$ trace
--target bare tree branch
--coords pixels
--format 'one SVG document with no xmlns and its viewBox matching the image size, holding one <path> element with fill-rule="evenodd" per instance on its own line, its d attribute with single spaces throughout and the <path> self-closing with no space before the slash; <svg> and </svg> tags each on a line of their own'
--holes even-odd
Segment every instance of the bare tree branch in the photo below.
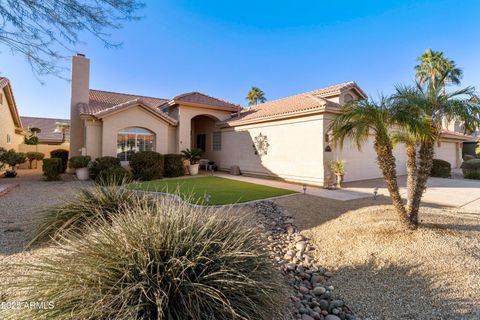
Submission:
<svg viewBox="0 0 480 320">
<path fill-rule="evenodd" d="M 75 46 L 80 43 L 79 34 L 85 32 L 92 34 L 103 43 L 106 48 L 115 48 L 122 44 L 109 41 L 110 34 L 109 30 L 122 28 L 122 22 L 139 20 L 141 17 L 137 15 L 137 11 L 144 7 L 144 3 L 136 0 L 0 0 L 0 44 L 6 47 L 14 54 L 23 55 L 31 66 L 33 72 L 37 77 L 48 74 L 55 75 L 61 77 L 67 68 L 63 67 L 60 62 L 75 51 Z"/>
</svg>

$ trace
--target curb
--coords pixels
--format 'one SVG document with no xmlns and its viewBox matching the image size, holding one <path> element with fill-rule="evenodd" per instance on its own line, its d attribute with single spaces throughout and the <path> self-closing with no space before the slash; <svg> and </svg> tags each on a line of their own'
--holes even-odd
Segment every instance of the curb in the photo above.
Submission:
<svg viewBox="0 0 480 320">
<path fill-rule="evenodd" d="M 0 192 L 0 196 L 4 196 L 5 195 L 15 188 L 16 187 L 18 186 L 18 183 L 13 183 L 9 185 L 8 184 L 7 188 Z"/>
</svg>

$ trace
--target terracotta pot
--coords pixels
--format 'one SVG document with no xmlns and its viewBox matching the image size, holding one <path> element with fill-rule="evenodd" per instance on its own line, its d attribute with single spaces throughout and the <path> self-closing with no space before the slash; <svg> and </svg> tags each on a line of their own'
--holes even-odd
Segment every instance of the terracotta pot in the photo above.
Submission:
<svg viewBox="0 0 480 320">
<path fill-rule="evenodd" d="M 81 181 L 84 181 L 89 179 L 89 170 L 86 166 L 85 168 L 77 168 L 75 171 L 77 179 Z"/>
</svg>

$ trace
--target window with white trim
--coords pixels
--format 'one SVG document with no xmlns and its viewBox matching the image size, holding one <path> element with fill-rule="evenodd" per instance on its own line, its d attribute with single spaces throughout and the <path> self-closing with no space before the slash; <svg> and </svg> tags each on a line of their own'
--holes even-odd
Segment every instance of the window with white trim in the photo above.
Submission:
<svg viewBox="0 0 480 320">
<path fill-rule="evenodd" d="M 123 161 L 128 161 L 131 155 L 137 152 L 142 151 L 155 151 L 155 134 L 147 129 L 136 127 L 128 127 L 130 128 L 125 128 L 119 131 L 117 137 L 117 158 Z"/>
<path fill-rule="evenodd" d="M 215 132 L 213 132 L 213 140 L 212 144 L 213 148 L 213 151 L 221 151 L 221 142 L 222 144 L 221 136 L 221 132 L 219 131 Z"/>
</svg>

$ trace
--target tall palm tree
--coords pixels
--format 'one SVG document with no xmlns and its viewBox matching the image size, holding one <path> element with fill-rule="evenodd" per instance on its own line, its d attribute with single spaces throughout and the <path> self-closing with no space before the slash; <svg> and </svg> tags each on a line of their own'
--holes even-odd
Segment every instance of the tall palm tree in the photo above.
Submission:
<svg viewBox="0 0 480 320">
<path fill-rule="evenodd" d="M 458 119 L 463 122 L 466 131 L 474 131 L 480 127 L 480 105 L 471 98 L 475 95 L 474 88 L 470 87 L 452 92 L 443 94 L 442 85 L 448 75 L 446 72 L 422 84 L 417 82 L 415 86 L 408 87 L 397 87 L 396 92 L 392 97 L 396 109 L 399 109 L 411 114 L 420 119 L 424 119 L 426 123 L 430 123 L 430 132 L 423 137 L 430 136 L 421 140 L 418 144 L 418 153 L 416 156 L 416 168 L 414 184 L 413 188 L 409 190 L 409 204 L 407 208 L 407 213 L 411 221 L 418 221 L 418 213 L 421 201 L 432 166 L 434 155 L 434 148 L 435 142 L 439 140 L 442 132 L 442 119 L 446 118 L 447 120 Z M 411 127 L 405 125 L 405 129 L 411 133 L 415 134 Z"/>
<path fill-rule="evenodd" d="M 250 107 L 252 105 L 256 105 L 259 103 L 263 103 L 267 101 L 267 100 L 265 97 L 264 93 L 260 88 L 253 86 L 249 92 L 248 93 L 246 99 L 249 103 Z"/>
<path fill-rule="evenodd" d="M 396 165 L 395 158 L 393 154 L 393 143 L 390 134 L 391 128 L 396 124 L 391 112 L 391 107 L 387 98 L 383 98 L 378 102 L 367 100 L 360 100 L 352 101 L 343 106 L 340 113 L 333 121 L 329 129 L 332 130 L 334 143 L 343 147 L 345 140 L 350 140 L 354 142 L 359 150 L 364 143 L 373 133 L 374 141 L 374 147 L 380 169 L 386 182 L 387 188 L 391 197 L 393 205 L 402 223 L 409 228 L 415 228 L 415 225 L 410 222 L 400 194 L 397 179 Z"/>
<path fill-rule="evenodd" d="M 455 62 L 445 57 L 443 52 L 439 51 L 433 51 L 432 49 L 428 49 L 417 59 L 420 63 L 414 67 L 417 70 L 416 77 L 419 83 L 423 84 L 428 81 L 432 82 L 439 78 L 445 78 L 441 83 L 442 87 L 442 94 L 446 95 L 446 85 L 452 84 L 459 85 L 460 81 L 463 76 L 463 73 L 461 69 L 457 67 Z"/>
</svg>

